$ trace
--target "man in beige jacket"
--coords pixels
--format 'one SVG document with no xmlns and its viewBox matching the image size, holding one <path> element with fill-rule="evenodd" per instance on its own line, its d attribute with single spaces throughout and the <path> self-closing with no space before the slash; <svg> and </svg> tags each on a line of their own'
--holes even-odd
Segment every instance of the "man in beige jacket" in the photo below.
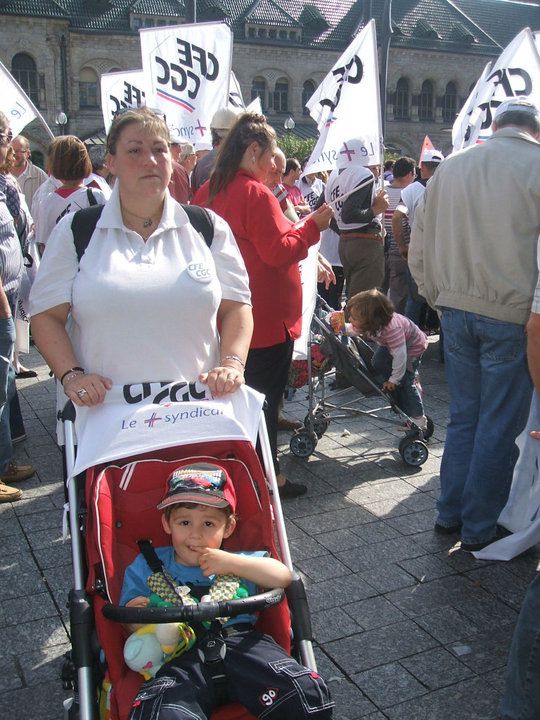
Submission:
<svg viewBox="0 0 540 720">
<path fill-rule="evenodd" d="M 532 389 L 526 362 L 526 324 L 537 279 L 537 244 L 540 231 L 540 111 L 525 99 L 513 98 L 501 104 L 495 112 L 492 136 L 483 144 L 472 146 L 445 159 L 426 189 L 424 201 L 416 211 L 409 252 L 409 266 L 421 294 L 440 311 L 445 340 L 445 359 L 450 398 L 450 416 L 440 474 L 441 486 L 435 530 L 441 533 L 461 533 L 461 549 L 473 552 L 486 546 L 497 537 L 497 519 L 506 502 L 518 451 L 514 441 L 526 424 Z"/>
</svg>

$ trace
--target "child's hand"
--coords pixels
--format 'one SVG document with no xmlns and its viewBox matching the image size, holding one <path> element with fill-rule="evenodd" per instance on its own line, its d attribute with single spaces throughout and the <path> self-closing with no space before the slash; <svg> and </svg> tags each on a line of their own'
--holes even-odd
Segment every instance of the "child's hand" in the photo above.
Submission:
<svg viewBox="0 0 540 720">
<path fill-rule="evenodd" d="M 395 383 L 389 381 L 385 381 L 382 386 L 383 390 L 386 390 L 390 392 L 396 391 L 395 390 L 397 386 Z"/>
<path fill-rule="evenodd" d="M 205 576 L 215 575 L 228 574 L 233 572 L 232 565 L 233 556 L 229 552 L 214 548 L 200 548 L 199 565 L 202 571 Z"/>
<path fill-rule="evenodd" d="M 148 607 L 149 602 L 149 598 L 142 596 L 138 596 L 133 598 L 126 603 L 125 607 L 139 607 L 143 608 Z"/>
<path fill-rule="evenodd" d="M 335 311 L 329 314 L 328 320 L 335 334 L 338 334 L 342 331 L 345 321 L 344 311 Z"/>
</svg>

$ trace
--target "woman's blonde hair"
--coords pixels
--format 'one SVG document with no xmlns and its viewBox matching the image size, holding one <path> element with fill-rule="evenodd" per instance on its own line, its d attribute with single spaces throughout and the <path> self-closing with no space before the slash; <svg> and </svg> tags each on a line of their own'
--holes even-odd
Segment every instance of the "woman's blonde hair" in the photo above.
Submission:
<svg viewBox="0 0 540 720">
<path fill-rule="evenodd" d="M 373 334 L 377 333 L 389 323 L 394 313 L 394 307 L 391 301 L 385 294 L 374 288 L 370 290 L 360 292 L 352 296 L 348 301 L 346 306 L 346 310 L 349 316 L 353 315 L 355 320 L 357 320 L 362 330 L 368 333 Z"/>
<path fill-rule="evenodd" d="M 170 132 L 165 120 L 165 116 L 145 106 L 138 108 L 130 108 L 120 112 L 114 118 L 108 133 L 106 143 L 107 152 L 112 155 L 116 155 L 116 149 L 119 138 L 124 129 L 131 124 L 136 124 L 142 127 L 145 131 L 154 132 L 162 137 L 170 147 Z"/>
<path fill-rule="evenodd" d="M 251 143 L 255 142 L 261 147 L 261 151 L 265 152 L 274 146 L 276 139 L 275 131 L 268 124 L 264 115 L 250 112 L 241 114 L 219 147 L 214 169 L 210 177 L 209 190 L 209 200 L 212 201 L 219 192 L 225 189 L 235 176 L 239 168 L 246 150 Z"/>
<path fill-rule="evenodd" d="M 15 154 L 13 149 L 10 144 L 8 147 L 4 163 L 0 167 L 0 174 L 6 175 L 12 172 L 15 164 Z"/>
</svg>

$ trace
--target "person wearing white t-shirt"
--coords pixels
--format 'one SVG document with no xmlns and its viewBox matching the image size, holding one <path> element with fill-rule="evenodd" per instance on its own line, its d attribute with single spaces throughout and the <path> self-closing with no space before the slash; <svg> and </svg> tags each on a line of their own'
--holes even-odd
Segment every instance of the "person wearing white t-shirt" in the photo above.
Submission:
<svg viewBox="0 0 540 720">
<path fill-rule="evenodd" d="M 69 398 L 77 405 L 93 406 L 103 401 L 112 384 L 199 379 L 217 396 L 235 391 L 244 381 L 243 370 L 252 330 L 249 284 L 245 267 L 227 223 L 210 213 L 215 232 L 210 249 L 190 223 L 185 210 L 167 193 L 172 169 L 168 129 L 163 118 L 144 106 L 119 115 L 113 122 L 108 137 L 109 169 L 116 179 L 113 192 L 103 211 L 84 254 L 78 263 L 71 227 L 72 215 L 62 219 L 52 233 L 31 294 L 34 339 Z M 69 335 L 65 326 L 70 314 L 71 318 Z"/>
<path fill-rule="evenodd" d="M 36 241 L 41 252 L 43 252 L 51 232 L 55 226 L 63 216 L 92 205 L 103 205 L 106 201 L 106 197 L 100 189 L 86 187 L 84 181 L 92 173 L 92 166 L 86 146 L 77 137 L 68 135 L 56 138 L 51 144 L 49 155 L 49 168 L 52 175 L 63 183 L 46 197 L 46 202 L 40 202 L 34 222 Z"/>
</svg>

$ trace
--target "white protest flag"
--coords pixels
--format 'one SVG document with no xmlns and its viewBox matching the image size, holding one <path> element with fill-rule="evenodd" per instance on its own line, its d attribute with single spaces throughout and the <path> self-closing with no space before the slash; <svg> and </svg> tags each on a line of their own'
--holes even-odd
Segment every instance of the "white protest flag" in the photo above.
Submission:
<svg viewBox="0 0 540 720">
<path fill-rule="evenodd" d="M 382 128 L 380 108 L 379 79 L 375 25 L 375 21 L 371 20 L 349 46 L 328 74 L 306 105 L 319 127 L 320 137 L 304 169 L 306 174 L 335 168 L 339 153 L 355 152 L 343 149 L 349 139 L 363 137 L 366 156 L 370 156 L 368 165 L 382 164 Z"/>
<path fill-rule="evenodd" d="M 122 109 L 141 106 L 147 104 L 145 76 L 143 70 L 134 70 L 101 74 L 101 88 L 102 108 L 105 131 L 108 132 L 114 116 Z"/>
<path fill-rule="evenodd" d="M 489 60 L 484 69 L 456 118 L 452 128 L 452 137 L 453 151 L 455 152 L 463 148 L 470 134 L 470 126 L 475 124 L 481 115 L 481 111 L 478 106 L 481 102 L 482 94 L 485 90 L 487 80 L 493 63 Z"/>
<path fill-rule="evenodd" d="M 238 112 L 245 109 L 245 105 L 240 85 L 234 71 L 231 70 L 230 77 L 229 90 L 228 107 L 234 112 Z"/>
<path fill-rule="evenodd" d="M 0 61 L 0 92 L 2 99 L 2 110 L 8 118 L 11 130 L 14 136 L 19 135 L 27 124 L 37 118 L 41 121 L 50 137 L 55 138 L 53 134 L 45 120 L 23 90 L 4 65 Z"/>
<path fill-rule="evenodd" d="M 257 96 L 247 105 L 246 110 L 248 112 L 253 112 L 262 115 L 263 113 L 261 101 L 260 96 Z"/>
<path fill-rule="evenodd" d="M 199 23 L 171 27 L 140 29 L 140 35 L 143 70 L 149 79 L 149 90 L 154 96 L 156 107 L 162 110 L 165 114 L 169 128 L 181 137 L 190 142 L 200 141 L 211 142 L 210 121 L 216 111 L 227 106 L 228 102 L 232 47 L 232 31 L 225 23 Z"/>
<path fill-rule="evenodd" d="M 460 112 L 453 129 L 453 143 L 454 151 L 485 140 L 492 134 L 491 127 L 495 109 L 503 102 L 513 97 L 524 96 L 533 104 L 540 105 L 540 53 L 530 28 L 524 28 L 503 51 L 490 68 L 486 68 L 482 76 L 473 90 L 474 97 L 466 102 L 467 109 L 465 113 Z"/>
</svg>

